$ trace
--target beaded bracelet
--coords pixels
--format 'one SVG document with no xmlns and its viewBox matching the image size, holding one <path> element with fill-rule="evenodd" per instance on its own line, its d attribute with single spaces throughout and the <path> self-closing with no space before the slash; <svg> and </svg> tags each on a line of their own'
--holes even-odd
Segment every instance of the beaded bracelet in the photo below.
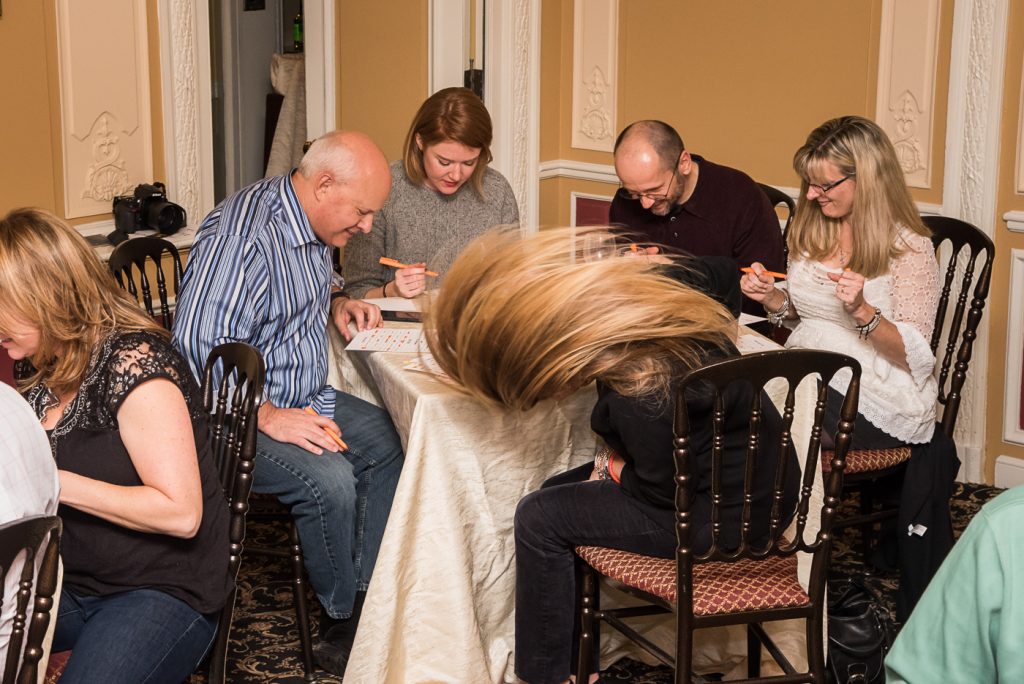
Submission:
<svg viewBox="0 0 1024 684">
<path fill-rule="evenodd" d="M 780 325 L 788 312 L 790 307 L 790 299 L 788 294 L 788 290 L 784 289 L 780 291 L 783 293 L 784 299 L 783 305 L 775 312 L 766 311 L 766 318 L 772 325 L 776 326 Z"/>
<path fill-rule="evenodd" d="M 868 335 L 879 325 L 882 317 L 881 308 L 875 307 L 875 313 L 868 323 L 857 327 L 859 339 L 867 339 Z"/>
</svg>

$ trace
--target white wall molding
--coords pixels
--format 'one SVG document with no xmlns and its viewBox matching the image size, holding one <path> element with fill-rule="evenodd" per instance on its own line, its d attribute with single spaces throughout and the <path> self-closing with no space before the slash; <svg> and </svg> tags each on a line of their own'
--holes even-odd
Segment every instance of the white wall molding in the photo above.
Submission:
<svg viewBox="0 0 1024 684">
<path fill-rule="evenodd" d="M 1024 459 L 1017 458 L 1006 455 L 1001 455 L 996 458 L 994 485 L 997 487 L 1008 488 L 1018 486 L 1024 484 Z"/>
<path fill-rule="evenodd" d="M 1008 442 L 1024 445 L 1024 429 L 1020 425 L 1021 397 L 1021 380 L 1024 370 L 1022 358 L 1024 351 L 1024 250 L 1014 248 L 1011 252 L 1009 296 L 1006 355 L 1005 364 L 1003 414 L 1003 439 Z"/>
<path fill-rule="evenodd" d="M 1011 211 L 1004 214 L 1002 218 L 1007 224 L 1008 229 L 1014 232 L 1024 232 L 1024 211 Z"/>
<path fill-rule="evenodd" d="M 428 48 L 429 61 L 428 74 L 428 96 L 444 88 L 464 86 L 464 71 L 468 66 L 468 49 L 469 5 L 462 0 L 454 2 L 450 0 L 430 0 L 428 9 L 429 15 Z"/>
<path fill-rule="evenodd" d="M 614 197 L 611 195 L 605 195 L 572 191 L 570 194 L 570 220 L 569 225 L 573 227 L 577 226 L 577 199 L 589 199 L 606 201 L 610 202 Z"/>
<path fill-rule="evenodd" d="M 896 149 L 908 186 L 924 188 L 931 187 L 932 162 L 931 158 L 939 20 L 939 0 L 883 0 L 880 36 L 876 120 L 889 135 Z"/>
<path fill-rule="evenodd" d="M 1024 71 L 1022 71 L 1022 80 L 1020 88 L 1020 102 L 1019 119 L 1017 141 L 1018 142 L 1017 153 L 1016 191 L 1020 193 L 1024 193 Z"/>
<path fill-rule="evenodd" d="M 588 2 L 574 2 L 572 122 L 572 148 L 611 152 L 617 132 L 616 110 L 617 94 L 618 21 L 618 0 L 588 0 Z"/>
<path fill-rule="evenodd" d="M 486 4 L 486 44 L 484 64 L 488 66 L 484 87 L 484 100 L 492 117 L 495 134 L 492 149 L 495 158 L 493 166 L 505 175 L 509 181 L 519 204 L 521 225 L 532 229 L 538 222 L 540 105 L 539 100 L 540 45 L 540 0 L 489 0 Z"/>
<path fill-rule="evenodd" d="M 336 59 L 335 3 L 331 0 L 307 0 L 303 5 L 303 15 L 306 115 L 307 139 L 312 140 L 338 128 L 336 98 Z"/>
<path fill-rule="evenodd" d="M 619 185 L 619 180 L 612 165 L 583 162 L 571 160 L 558 159 L 545 161 L 539 165 L 539 176 L 540 180 L 559 177 L 596 181 Z"/>
<path fill-rule="evenodd" d="M 184 207 L 188 217 L 188 227 L 177 234 L 186 239 L 194 234 L 196 228 L 213 206 L 213 155 L 209 23 L 206 2 L 198 9 L 195 0 L 159 0 L 158 5 L 166 180 L 170 199 Z"/>
<path fill-rule="evenodd" d="M 58 0 L 56 10 L 59 69 L 64 208 L 65 217 L 71 218 L 110 213 L 113 197 L 131 192 L 138 183 L 153 183 L 152 140 L 146 2 L 142 0 L 106 0 L 95 4 Z"/>
<path fill-rule="evenodd" d="M 955 3 L 946 129 L 942 214 L 966 220 L 991 236 L 997 222 L 996 207 L 1002 91 L 1005 62 L 1008 0 L 967 0 Z M 990 315 L 982 319 L 954 436 L 958 445 L 965 454 L 964 475 L 968 481 L 977 482 L 983 479 L 981 457 L 974 458 L 975 448 L 979 454 L 985 452 L 986 387 L 989 365 Z"/>
</svg>

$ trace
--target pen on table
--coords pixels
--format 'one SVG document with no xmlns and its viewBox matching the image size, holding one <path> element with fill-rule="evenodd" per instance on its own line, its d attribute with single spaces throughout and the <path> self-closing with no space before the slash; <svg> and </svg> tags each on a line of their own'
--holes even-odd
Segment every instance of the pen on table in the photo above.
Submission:
<svg viewBox="0 0 1024 684">
<path fill-rule="evenodd" d="M 349 448 L 347 444 L 341 439 L 339 435 L 329 428 L 325 426 L 321 426 L 321 429 L 343 450 L 347 451 Z M 320 415 L 309 406 L 304 408 L 305 412 L 311 415 Z"/>
<path fill-rule="evenodd" d="M 780 279 L 786 279 L 786 275 L 782 273 L 766 270 L 765 269 L 764 274 Z M 753 269 L 749 267 L 741 267 L 740 270 L 745 273 L 754 273 Z"/>
<path fill-rule="evenodd" d="M 379 260 L 380 264 L 400 269 L 408 268 L 412 266 L 390 258 L 382 256 Z M 437 273 L 426 269 L 425 275 L 436 277 Z"/>
</svg>

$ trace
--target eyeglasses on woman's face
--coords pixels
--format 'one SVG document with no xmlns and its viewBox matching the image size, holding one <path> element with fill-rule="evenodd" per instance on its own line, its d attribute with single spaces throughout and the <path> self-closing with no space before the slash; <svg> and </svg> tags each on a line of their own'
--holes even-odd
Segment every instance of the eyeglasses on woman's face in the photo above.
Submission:
<svg viewBox="0 0 1024 684">
<path fill-rule="evenodd" d="M 817 184 L 808 182 L 808 189 L 813 189 L 823 195 L 827 195 L 832 190 L 851 178 L 854 176 L 850 174 L 842 177 L 834 181 L 824 184 Z"/>
</svg>

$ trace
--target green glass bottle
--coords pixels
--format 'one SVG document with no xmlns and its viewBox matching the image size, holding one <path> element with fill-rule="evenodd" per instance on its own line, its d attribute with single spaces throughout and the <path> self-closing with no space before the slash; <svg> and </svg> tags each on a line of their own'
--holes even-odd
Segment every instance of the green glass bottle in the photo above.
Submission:
<svg viewBox="0 0 1024 684">
<path fill-rule="evenodd" d="M 301 10 L 294 17 L 292 29 L 293 29 L 293 48 L 295 52 L 303 52 L 303 22 Z"/>
</svg>

